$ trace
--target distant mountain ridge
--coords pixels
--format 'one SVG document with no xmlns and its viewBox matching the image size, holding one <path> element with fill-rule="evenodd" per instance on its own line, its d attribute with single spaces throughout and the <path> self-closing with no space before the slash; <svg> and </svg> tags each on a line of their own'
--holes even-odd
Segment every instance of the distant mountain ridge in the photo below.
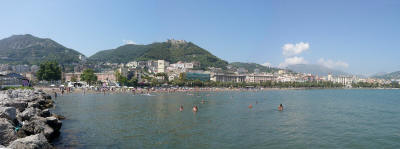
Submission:
<svg viewBox="0 0 400 149">
<path fill-rule="evenodd" d="M 84 55 L 79 52 L 72 49 L 67 48 L 56 42 L 50 39 L 46 38 L 39 38 L 29 34 L 23 35 L 14 35 L 10 37 L 0 40 L 0 63 L 21 64 L 38 64 L 41 62 L 49 60 L 54 60 L 62 64 L 67 64 L 75 62 L 79 62 L 79 55 Z"/>
<path fill-rule="evenodd" d="M 400 71 L 396 71 L 394 72 L 383 74 L 379 74 L 372 77 L 376 78 L 385 79 L 391 80 L 393 79 L 397 80 L 400 79 Z"/>
<path fill-rule="evenodd" d="M 103 62 L 122 63 L 126 63 L 130 61 L 151 60 L 156 60 L 160 59 L 175 63 L 179 61 L 189 62 L 196 61 L 201 63 L 199 69 L 205 69 L 208 67 L 214 67 L 225 68 L 229 63 L 215 56 L 206 50 L 190 42 L 187 42 L 183 40 L 169 40 L 165 42 L 156 42 L 151 44 L 143 45 L 129 44 L 121 46 L 115 49 L 105 50 L 98 52 L 94 55 L 90 56 L 88 60 L 92 62 Z"/>
<path fill-rule="evenodd" d="M 320 65 L 314 64 L 298 64 L 294 65 L 289 65 L 287 68 L 295 72 L 302 73 L 309 73 L 315 75 L 321 76 L 325 76 L 329 74 L 336 75 L 348 75 L 350 74 L 339 70 L 337 70 L 331 69 Z"/>
</svg>

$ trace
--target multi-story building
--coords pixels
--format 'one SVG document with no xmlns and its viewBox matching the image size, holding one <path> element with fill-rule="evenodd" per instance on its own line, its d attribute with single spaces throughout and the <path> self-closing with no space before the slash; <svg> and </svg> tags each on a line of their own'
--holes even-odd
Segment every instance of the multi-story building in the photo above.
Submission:
<svg viewBox="0 0 400 149">
<path fill-rule="evenodd" d="M 276 80 L 275 79 L 274 75 L 269 73 L 265 74 L 257 74 L 253 73 L 255 74 L 250 74 L 246 75 L 246 82 L 249 83 L 260 83 L 270 81 Z"/>
<path fill-rule="evenodd" d="M 246 78 L 246 75 L 231 74 L 217 73 L 211 73 L 210 76 L 210 80 L 218 82 L 245 82 Z"/>
<path fill-rule="evenodd" d="M 156 73 L 165 73 L 166 71 L 167 66 L 169 66 L 169 62 L 168 62 L 164 60 L 158 60 L 157 63 L 157 69 Z"/>
</svg>

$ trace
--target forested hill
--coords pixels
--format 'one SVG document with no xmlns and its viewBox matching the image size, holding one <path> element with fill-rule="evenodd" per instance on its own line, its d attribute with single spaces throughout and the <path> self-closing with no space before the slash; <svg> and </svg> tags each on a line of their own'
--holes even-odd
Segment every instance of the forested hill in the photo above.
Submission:
<svg viewBox="0 0 400 149">
<path fill-rule="evenodd" d="M 189 62 L 196 61 L 201 63 L 199 69 L 205 69 L 209 67 L 214 67 L 225 68 L 229 63 L 215 56 L 206 50 L 192 43 L 181 40 L 169 40 L 165 42 L 158 42 L 146 45 L 129 44 L 121 46 L 115 49 L 106 50 L 98 52 L 89 58 L 89 61 L 94 62 L 101 62 L 122 63 L 126 63 L 130 61 L 151 60 L 166 60 L 171 63 L 175 63 L 179 61 Z"/>
<path fill-rule="evenodd" d="M 72 49 L 67 48 L 56 42 L 50 39 L 46 38 L 40 38 L 27 34 L 25 35 L 14 35 L 10 37 L 0 40 L 0 63 L 19 64 L 38 64 L 43 61 L 54 60 L 62 64 L 68 64 L 80 61 L 78 56 L 82 54 Z"/>
<path fill-rule="evenodd" d="M 243 68 L 247 70 L 248 70 L 249 73 L 253 73 L 255 69 L 259 69 L 260 72 L 275 72 L 279 70 L 278 68 L 268 67 L 255 63 L 250 63 L 238 62 L 234 62 L 229 64 L 233 67 L 232 68 L 238 69 L 236 68 Z"/>
</svg>

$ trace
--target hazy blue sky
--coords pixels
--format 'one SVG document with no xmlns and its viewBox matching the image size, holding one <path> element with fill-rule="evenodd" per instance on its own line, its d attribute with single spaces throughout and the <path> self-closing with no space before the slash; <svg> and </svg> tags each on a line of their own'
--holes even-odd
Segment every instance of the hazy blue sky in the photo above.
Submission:
<svg viewBox="0 0 400 149">
<path fill-rule="evenodd" d="M 312 1 L 286 1 L 282 0 L 270 1 L 265 0 L 255 1 L 175 0 L 152 1 L 148 0 L 141 1 L 97 0 L 29 0 L 25 1 L 13 0 L 2 0 L 0 4 L 0 38 L 5 38 L 15 34 L 30 34 L 40 37 L 50 38 L 68 47 L 79 51 L 88 56 L 100 50 L 115 48 L 127 41 L 132 41 L 138 44 L 146 44 L 158 41 L 164 41 L 169 38 L 182 39 L 192 42 L 208 50 L 217 56 L 230 62 L 239 61 L 245 62 L 270 63 L 274 66 L 283 66 L 296 63 L 318 63 L 329 67 L 362 74 L 386 71 L 386 72 L 400 70 L 400 0 L 382 0 L 370 1 L 366 0 L 354 1 L 345 0 L 341 1 L 337 0 L 331 2 L 318 0 Z"/>
</svg>

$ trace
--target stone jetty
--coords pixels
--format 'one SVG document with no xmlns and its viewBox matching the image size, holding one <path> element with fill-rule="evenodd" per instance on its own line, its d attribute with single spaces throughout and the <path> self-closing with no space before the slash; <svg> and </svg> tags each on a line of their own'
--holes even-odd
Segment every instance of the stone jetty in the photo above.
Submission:
<svg viewBox="0 0 400 149">
<path fill-rule="evenodd" d="M 53 148 L 50 142 L 59 136 L 62 123 L 57 115 L 52 114 L 49 110 L 49 108 L 53 107 L 53 101 L 50 95 L 40 90 L 18 89 L 10 90 L 0 91 L 0 148 L 15 148 L 20 149 L 30 148 L 34 149 L 45 148 Z"/>
</svg>

